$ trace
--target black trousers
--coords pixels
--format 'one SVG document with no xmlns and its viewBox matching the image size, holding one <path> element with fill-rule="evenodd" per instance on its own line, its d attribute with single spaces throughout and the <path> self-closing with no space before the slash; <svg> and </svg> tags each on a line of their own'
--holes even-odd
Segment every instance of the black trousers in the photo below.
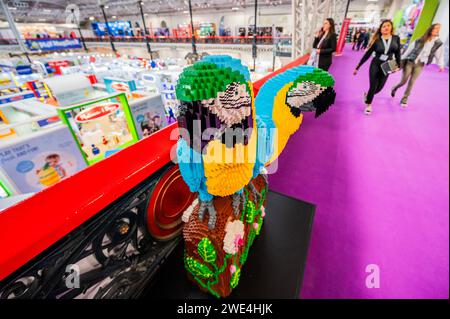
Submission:
<svg viewBox="0 0 450 319">
<path fill-rule="evenodd" d="M 362 46 L 363 41 L 358 41 L 356 48 L 358 51 L 361 49 L 361 44 Z"/>
<path fill-rule="evenodd" d="M 384 62 L 377 59 L 373 59 L 370 65 L 369 73 L 370 85 L 369 89 L 367 93 L 366 102 L 366 104 L 371 104 L 375 95 L 376 94 L 380 92 L 383 88 L 389 76 L 384 74 L 381 68 L 381 64 Z"/>
<path fill-rule="evenodd" d="M 319 60 L 318 65 L 319 68 L 325 71 L 328 71 L 332 63 L 332 57 L 331 55 L 329 56 L 319 56 Z"/>
</svg>

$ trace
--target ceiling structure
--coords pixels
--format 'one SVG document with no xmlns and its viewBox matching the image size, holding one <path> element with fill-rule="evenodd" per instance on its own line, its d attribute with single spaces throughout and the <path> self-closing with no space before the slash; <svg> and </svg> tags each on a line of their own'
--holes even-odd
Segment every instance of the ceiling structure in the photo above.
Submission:
<svg viewBox="0 0 450 319">
<path fill-rule="evenodd" d="M 138 0 L 42 0 L 0 0 L 6 2 L 17 22 L 28 23 L 40 22 L 55 23 L 65 23 L 70 11 L 66 11 L 67 6 L 75 4 L 79 9 L 79 19 L 80 23 L 85 23 L 89 21 L 89 18 L 103 20 L 102 13 L 99 4 L 104 3 L 107 17 L 112 19 L 139 14 Z M 181 14 L 188 10 L 188 0 L 143 0 L 143 11 L 147 14 L 172 14 L 177 13 Z M 194 12 L 240 8 L 254 6 L 254 0 L 191 0 L 192 6 Z M 257 5 L 265 7 L 270 6 L 287 5 L 291 5 L 291 0 L 259 0 Z M 0 17 L 4 17 L 3 12 L 0 12 Z"/>
<path fill-rule="evenodd" d="M 125 16 L 139 15 L 138 0 L 0 0 L 5 1 L 10 9 L 17 23 L 67 23 L 66 19 L 70 14 L 70 10 L 66 10 L 69 5 L 76 5 L 79 9 L 78 21 L 82 24 L 90 23 L 90 20 L 103 20 L 100 3 L 104 3 L 106 15 L 110 19 L 119 19 Z M 146 15 L 163 14 L 186 14 L 188 9 L 188 0 L 143 0 L 143 10 Z M 254 0 L 191 0 L 194 12 L 229 10 L 233 8 L 245 8 L 254 6 Z M 362 10 L 369 5 L 378 5 L 380 8 L 390 4 L 392 0 L 350 0 L 350 11 L 355 10 Z M 258 0 L 258 6 L 262 7 L 281 6 L 291 5 L 292 0 Z M 4 14 L 0 9 L 0 19 L 4 20 Z"/>
</svg>

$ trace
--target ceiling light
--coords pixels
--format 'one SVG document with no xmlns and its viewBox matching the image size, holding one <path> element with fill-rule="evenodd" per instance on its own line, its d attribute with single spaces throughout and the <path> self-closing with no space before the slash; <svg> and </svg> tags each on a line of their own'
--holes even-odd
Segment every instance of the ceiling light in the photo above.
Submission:
<svg viewBox="0 0 450 319">
<path fill-rule="evenodd" d="M 90 18 L 89 16 L 89 20 L 93 21 L 94 19 L 95 21 L 95 17 L 91 16 Z"/>
<path fill-rule="evenodd" d="M 230 10 L 235 11 L 239 10 L 239 8 L 238 7 L 234 7 Z"/>
<path fill-rule="evenodd" d="M 107 9 L 110 7 L 106 5 L 105 4 L 104 8 Z"/>
<path fill-rule="evenodd" d="M 114 19 L 118 18 L 114 15 L 114 16 L 111 17 Z"/>
<path fill-rule="evenodd" d="M 43 9 L 43 12 L 50 13 L 53 11 L 49 9 Z"/>
<path fill-rule="evenodd" d="M 39 21 L 46 21 L 46 19 L 42 18 L 40 18 Z"/>
<path fill-rule="evenodd" d="M 9 10 L 17 10 L 17 8 L 15 7 L 8 7 Z"/>
<path fill-rule="evenodd" d="M 184 13 L 185 14 L 186 14 L 190 12 L 186 10 L 182 12 Z"/>
</svg>

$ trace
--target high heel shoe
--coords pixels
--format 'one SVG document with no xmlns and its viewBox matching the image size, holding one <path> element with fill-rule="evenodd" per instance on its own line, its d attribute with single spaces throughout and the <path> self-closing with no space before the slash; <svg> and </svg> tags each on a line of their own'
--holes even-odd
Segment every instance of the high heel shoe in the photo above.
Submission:
<svg viewBox="0 0 450 319">
<path fill-rule="evenodd" d="M 372 107 L 371 105 L 367 105 L 365 109 L 364 110 L 364 114 L 367 115 L 371 115 L 372 113 Z"/>
</svg>

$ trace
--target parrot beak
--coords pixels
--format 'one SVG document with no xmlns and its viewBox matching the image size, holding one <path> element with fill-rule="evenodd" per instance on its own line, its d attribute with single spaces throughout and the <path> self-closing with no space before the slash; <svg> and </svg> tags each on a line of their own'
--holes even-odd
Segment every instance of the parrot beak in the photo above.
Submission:
<svg viewBox="0 0 450 319">
<path fill-rule="evenodd" d="M 334 87 L 329 87 L 319 95 L 313 102 L 315 110 L 315 118 L 319 117 L 321 115 L 326 112 L 329 108 L 335 101 L 336 93 L 333 88 Z"/>
</svg>

